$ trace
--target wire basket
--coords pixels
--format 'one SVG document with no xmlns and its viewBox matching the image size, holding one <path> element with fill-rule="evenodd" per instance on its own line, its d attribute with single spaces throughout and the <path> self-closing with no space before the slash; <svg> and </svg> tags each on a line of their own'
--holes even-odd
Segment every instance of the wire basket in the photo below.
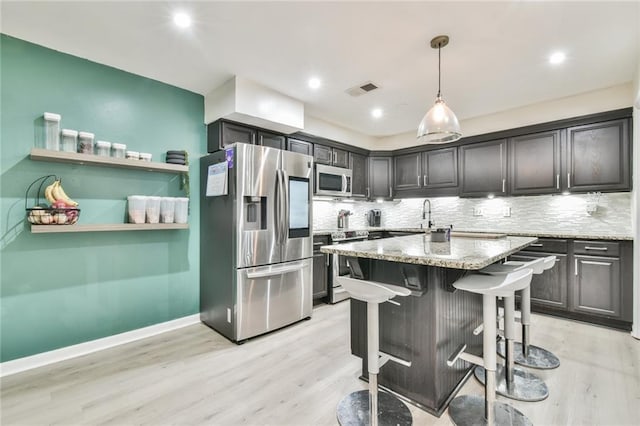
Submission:
<svg viewBox="0 0 640 426">
<path fill-rule="evenodd" d="M 25 196 L 25 204 L 26 218 L 28 222 L 34 225 L 73 225 L 78 221 L 80 214 L 80 209 L 75 207 L 67 207 L 63 208 L 57 207 L 50 207 L 45 203 L 41 203 L 41 198 L 42 188 L 49 178 L 59 179 L 54 175 L 47 175 L 39 178 L 32 182 L 27 189 Z M 33 207 L 28 207 L 29 191 L 39 182 L 38 190 L 33 198 L 34 203 Z"/>
</svg>

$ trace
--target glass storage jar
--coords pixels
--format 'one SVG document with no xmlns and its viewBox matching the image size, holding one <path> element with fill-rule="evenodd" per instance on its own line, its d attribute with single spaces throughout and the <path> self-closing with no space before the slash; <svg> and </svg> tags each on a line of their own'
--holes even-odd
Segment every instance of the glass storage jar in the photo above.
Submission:
<svg viewBox="0 0 640 426">
<path fill-rule="evenodd" d="M 61 145 L 62 151 L 69 152 L 77 152 L 77 147 L 78 133 L 76 130 L 66 129 L 62 129 L 61 134 L 62 138 L 61 139 Z"/>
<path fill-rule="evenodd" d="M 87 154 L 93 154 L 94 146 L 94 140 L 95 134 L 88 132 L 79 132 L 78 137 L 78 143 L 77 152 Z"/>
<path fill-rule="evenodd" d="M 61 115 L 53 113 L 45 112 L 44 115 L 45 137 L 45 148 L 51 150 L 60 150 L 60 127 Z"/>
<path fill-rule="evenodd" d="M 110 156 L 111 147 L 111 143 L 106 141 L 97 141 L 95 145 L 95 152 L 97 155 L 104 156 Z"/>
<path fill-rule="evenodd" d="M 126 146 L 126 144 L 114 143 L 112 143 L 111 148 L 111 156 L 115 158 L 125 158 Z"/>
</svg>

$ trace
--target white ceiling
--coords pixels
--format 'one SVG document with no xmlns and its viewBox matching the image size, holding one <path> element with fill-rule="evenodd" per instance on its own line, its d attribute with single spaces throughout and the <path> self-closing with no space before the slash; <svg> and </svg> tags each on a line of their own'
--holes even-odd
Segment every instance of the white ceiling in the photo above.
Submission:
<svg viewBox="0 0 640 426">
<path fill-rule="evenodd" d="M 431 37 L 448 33 L 451 43 L 442 50 L 443 96 L 460 120 L 633 81 L 638 66 L 640 46 L 640 2 L 477 2 L 126 2 L 1 2 L 1 32 L 206 95 L 234 75 L 248 78 L 304 102 L 307 114 L 367 135 L 384 136 L 414 130 L 437 93 L 437 51 L 427 47 Z M 344 90 L 369 80 L 381 86 L 380 90 L 355 98 L 348 96 Z M 194 25 L 188 30 L 180 30 L 172 24 L 172 13 L 180 9 L 193 15 Z M 546 59 L 553 50 L 565 50 L 569 59 L 561 66 L 550 66 Z M 307 88 L 307 79 L 314 74 L 322 78 L 323 87 L 315 92 Z M 370 117 L 372 107 L 382 107 L 386 115 L 377 121 Z"/>
</svg>

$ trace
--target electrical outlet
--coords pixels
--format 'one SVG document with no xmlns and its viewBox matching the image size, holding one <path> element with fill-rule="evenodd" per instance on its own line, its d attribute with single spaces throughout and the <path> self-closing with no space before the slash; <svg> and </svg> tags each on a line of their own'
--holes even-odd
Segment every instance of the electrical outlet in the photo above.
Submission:
<svg viewBox="0 0 640 426">
<path fill-rule="evenodd" d="M 474 207 L 473 211 L 473 215 L 476 216 L 484 216 L 485 212 L 484 213 L 484 208 L 480 207 Z"/>
<path fill-rule="evenodd" d="M 503 217 L 510 217 L 511 215 L 511 207 L 504 207 L 503 210 Z"/>
</svg>

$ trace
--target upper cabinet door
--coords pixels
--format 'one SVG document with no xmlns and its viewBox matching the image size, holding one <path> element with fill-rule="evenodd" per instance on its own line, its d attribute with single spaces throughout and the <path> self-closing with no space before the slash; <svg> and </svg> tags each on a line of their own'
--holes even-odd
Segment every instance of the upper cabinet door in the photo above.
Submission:
<svg viewBox="0 0 640 426">
<path fill-rule="evenodd" d="M 423 187 L 431 189 L 440 188 L 454 188 L 458 186 L 458 165 L 457 148 L 453 147 L 427 151 L 422 153 L 422 183 Z"/>
<path fill-rule="evenodd" d="M 509 144 L 510 161 L 509 166 L 509 186 L 511 195 L 532 194 L 545 194 L 560 193 L 562 180 L 561 173 L 561 131 L 551 131 L 521 136 L 510 139 Z"/>
<path fill-rule="evenodd" d="M 393 175 L 392 170 L 392 157 L 370 157 L 369 162 L 369 178 L 370 198 L 392 198 L 393 195 L 392 180 Z"/>
<path fill-rule="evenodd" d="M 312 156 L 313 154 L 313 145 L 308 142 L 290 138 L 288 138 L 288 151 L 300 153 Z"/>
<path fill-rule="evenodd" d="M 598 191 L 605 190 L 627 190 L 631 189 L 630 180 L 630 149 L 629 145 L 630 137 L 630 128 L 628 119 L 617 120 L 573 127 L 567 129 L 567 188 L 572 192 Z"/>
<path fill-rule="evenodd" d="M 222 122 L 222 132 L 221 149 L 231 144 L 238 142 L 250 144 L 256 144 L 256 132 L 254 129 L 238 125 L 232 123 Z"/>
<path fill-rule="evenodd" d="M 421 153 L 413 153 L 394 157 L 394 188 L 399 191 L 403 190 L 416 189 L 421 187 L 422 176 L 421 169 Z"/>
<path fill-rule="evenodd" d="M 322 145 L 318 144 L 314 144 L 314 152 L 313 150 L 314 161 L 319 164 L 323 164 L 332 165 L 333 161 L 333 153 L 332 148 Z"/>
<path fill-rule="evenodd" d="M 258 140 L 257 144 L 262 146 L 271 147 L 279 149 L 285 149 L 285 136 L 277 134 L 262 131 L 258 131 Z"/>
<path fill-rule="evenodd" d="M 459 147 L 459 159 L 461 174 L 461 190 L 460 195 L 472 197 L 476 196 L 499 195 L 506 195 L 506 187 L 507 143 L 505 138 L 499 140 L 472 144 Z"/>
<path fill-rule="evenodd" d="M 348 168 L 349 166 L 349 152 L 341 149 L 333 148 L 333 164 L 335 167 L 339 167 Z"/>
<path fill-rule="evenodd" d="M 367 191 L 368 185 L 368 162 L 366 156 L 354 153 L 349 153 L 349 167 L 352 171 L 352 197 L 367 197 L 368 195 Z"/>
</svg>

